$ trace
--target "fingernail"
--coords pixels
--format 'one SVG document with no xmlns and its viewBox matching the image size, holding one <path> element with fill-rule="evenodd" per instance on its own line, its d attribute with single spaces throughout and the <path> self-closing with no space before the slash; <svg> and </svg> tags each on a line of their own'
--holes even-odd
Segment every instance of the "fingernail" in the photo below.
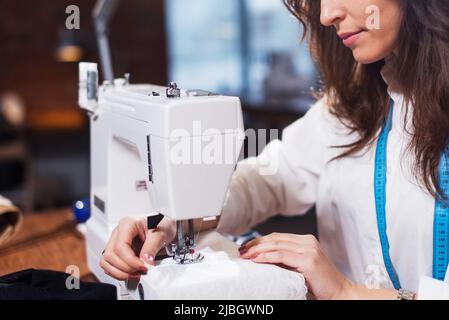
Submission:
<svg viewBox="0 0 449 320">
<path fill-rule="evenodd" d="M 150 262 L 154 261 L 154 257 L 153 256 L 148 254 L 149 253 L 144 253 L 144 258 L 146 261 L 150 261 Z"/>
<path fill-rule="evenodd" d="M 145 266 L 143 267 L 141 267 L 138 272 L 141 274 L 146 274 L 148 272 L 148 268 Z"/>
</svg>

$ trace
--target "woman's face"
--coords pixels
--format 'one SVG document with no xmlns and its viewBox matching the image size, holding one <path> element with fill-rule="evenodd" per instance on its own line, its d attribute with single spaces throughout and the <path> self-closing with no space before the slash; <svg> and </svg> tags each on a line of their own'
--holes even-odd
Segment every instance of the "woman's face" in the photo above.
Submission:
<svg viewBox="0 0 449 320">
<path fill-rule="evenodd" d="M 395 51 L 397 45 L 397 41 L 399 34 L 402 17 L 402 0 L 321 0 L 321 23 L 326 26 L 335 26 L 337 34 L 342 40 L 343 44 L 352 50 L 355 60 L 363 64 L 367 64 L 375 62 L 385 58 Z"/>
</svg>

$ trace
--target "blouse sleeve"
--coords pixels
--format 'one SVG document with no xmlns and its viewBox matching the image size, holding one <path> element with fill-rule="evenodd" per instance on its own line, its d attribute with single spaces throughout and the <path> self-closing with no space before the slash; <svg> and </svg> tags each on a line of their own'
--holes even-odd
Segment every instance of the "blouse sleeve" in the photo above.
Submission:
<svg viewBox="0 0 449 320">
<path fill-rule="evenodd" d="M 277 214 L 290 215 L 300 215 L 305 213 L 314 205 L 317 195 L 317 188 L 320 175 L 326 163 L 332 156 L 330 145 L 332 131 L 331 126 L 332 117 L 329 112 L 324 98 L 313 105 L 306 115 L 292 124 L 284 130 L 282 140 L 275 140 L 269 143 L 258 157 L 249 158 L 240 162 L 237 166 L 232 179 L 218 227 L 218 231 L 233 234 L 240 234 L 268 218 Z"/>
<path fill-rule="evenodd" d="M 424 276 L 420 278 L 419 287 L 417 299 L 420 300 L 449 300 L 449 267 L 446 276 L 445 281 L 441 281 L 428 277 Z"/>
</svg>

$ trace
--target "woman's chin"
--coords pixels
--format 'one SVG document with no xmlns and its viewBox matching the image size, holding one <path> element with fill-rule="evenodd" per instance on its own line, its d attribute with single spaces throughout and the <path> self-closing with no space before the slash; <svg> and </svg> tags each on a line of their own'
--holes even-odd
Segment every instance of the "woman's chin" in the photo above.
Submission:
<svg viewBox="0 0 449 320">
<path fill-rule="evenodd" d="M 370 50 L 366 48 L 354 48 L 352 50 L 354 58 L 358 63 L 363 64 L 370 64 L 378 61 L 383 59 L 385 55 L 377 54 L 373 53 L 372 50 Z"/>
</svg>

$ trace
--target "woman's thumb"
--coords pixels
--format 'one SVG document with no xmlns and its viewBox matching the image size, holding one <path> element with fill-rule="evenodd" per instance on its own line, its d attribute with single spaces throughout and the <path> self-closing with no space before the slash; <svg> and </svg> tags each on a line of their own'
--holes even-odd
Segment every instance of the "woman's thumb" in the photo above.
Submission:
<svg viewBox="0 0 449 320">
<path fill-rule="evenodd" d="M 164 234 L 160 231 L 154 229 L 148 231 L 140 253 L 140 258 L 146 263 L 153 265 L 155 264 L 155 258 L 160 249 L 164 246 Z"/>
</svg>

